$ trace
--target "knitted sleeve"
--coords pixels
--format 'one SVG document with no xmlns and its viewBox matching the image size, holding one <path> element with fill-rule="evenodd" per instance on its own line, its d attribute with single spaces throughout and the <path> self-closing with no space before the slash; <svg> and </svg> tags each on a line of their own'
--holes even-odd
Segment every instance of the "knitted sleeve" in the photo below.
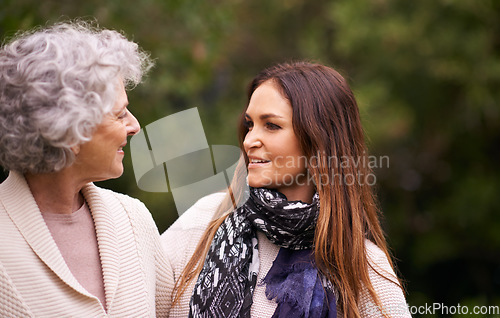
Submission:
<svg viewBox="0 0 500 318">
<path fill-rule="evenodd" d="M 403 292 L 403 291 L 396 282 L 398 281 L 395 273 L 390 265 L 384 252 L 369 240 L 366 240 L 366 249 L 369 262 L 369 276 L 373 287 L 381 302 L 382 308 L 378 307 L 371 297 L 367 289 L 362 290 L 360 297 L 360 312 L 362 317 L 373 318 L 383 317 L 382 310 L 388 317 L 401 318 L 411 317 Z"/>
<path fill-rule="evenodd" d="M 160 241 L 158 239 L 156 247 L 156 266 L 158 270 L 157 272 L 156 299 L 156 309 L 157 317 L 168 317 L 172 303 L 172 293 L 175 281 L 173 275 L 172 266 L 170 262 L 167 258 L 161 245 Z"/>
<path fill-rule="evenodd" d="M 2 264 L 0 262 L 0 317 L 34 317 L 34 316 L 27 307 L 22 300 L 20 295 L 14 285 L 12 281 L 6 272 Z"/>
</svg>

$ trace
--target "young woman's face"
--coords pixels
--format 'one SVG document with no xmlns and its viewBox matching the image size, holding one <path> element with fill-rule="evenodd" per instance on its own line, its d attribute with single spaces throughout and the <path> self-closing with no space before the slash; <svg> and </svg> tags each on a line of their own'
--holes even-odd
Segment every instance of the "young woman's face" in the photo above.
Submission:
<svg viewBox="0 0 500 318">
<path fill-rule="evenodd" d="M 253 92 L 245 115 L 248 131 L 243 142 L 244 150 L 249 158 L 248 171 L 248 182 L 251 187 L 263 187 L 275 189 L 287 196 L 288 200 L 301 200 L 307 202 L 312 199 L 314 185 L 307 179 L 307 159 L 304 155 L 294 131 L 292 123 L 292 108 L 288 100 L 282 96 L 277 85 L 274 81 L 266 81 Z"/>
</svg>

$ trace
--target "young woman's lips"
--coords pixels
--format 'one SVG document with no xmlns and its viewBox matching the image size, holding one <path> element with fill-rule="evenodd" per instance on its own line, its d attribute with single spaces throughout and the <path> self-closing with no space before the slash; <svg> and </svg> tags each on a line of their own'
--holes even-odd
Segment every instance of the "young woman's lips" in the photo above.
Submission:
<svg viewBox="0 0 500 318">
<path fill-rule="evenodd" d="M 260 168 L 265 166 L 271 163 L 271 161 L 269 160 L 258 158 L 249 158 L 248 170 L 249 169 Z"/>
</svg>

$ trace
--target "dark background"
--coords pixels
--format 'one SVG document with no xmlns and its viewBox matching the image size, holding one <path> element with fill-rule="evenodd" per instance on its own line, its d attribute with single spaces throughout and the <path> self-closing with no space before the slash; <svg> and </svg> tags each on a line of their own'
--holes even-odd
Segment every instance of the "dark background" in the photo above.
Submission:
<svg viewBox="0 0 500 318">
<path fill-rule="evenodd" d="M 259 70 L 274 63 L 296 59 L 307 59 L 333 66 L 347 77 L 358 99 L 371 153 L 377 156 L 390 156 L 390 165 L 376 169 L 378 192 L 384 214 L 383 223 L 399 269 L 407 284 L 407 301 L 412 306 L 439 303 L 452 306 L 500 306 L 500 210 L 498 206 L 500 179 L 499 161 L 500 157 L 500 1 L 472 0 L 426 0 L 412 1 L 380 0 L 288 0 L 284 1 L 240 0 L 116 0 L 112 1 L 26 0 L 0 0 L 0 38 L 5 39 L 22 30 L 75 17 L 96 18 L 102 27 L 120 30 L 150 53 L 157 63 L 144 83 L 129 93 L 130 109 L 144 126 L 167 115 L 198 106 L 209 144 L 236 144 L 236 119 L 245 104 L 247 83 Z M 99 184 L 141 199 L 151 211 L 161 233 L 176 219 L 177 213 L 170 193 L 150 193 L 140 190 L 136 185 L 128 149 L 126 149 L 125 172 L 121 178 Z"/>
</svg>

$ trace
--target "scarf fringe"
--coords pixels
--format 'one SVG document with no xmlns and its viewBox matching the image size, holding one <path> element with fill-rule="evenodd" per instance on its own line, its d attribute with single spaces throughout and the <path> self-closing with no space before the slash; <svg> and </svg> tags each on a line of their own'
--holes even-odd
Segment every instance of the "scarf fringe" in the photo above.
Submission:
<svg viewBox="0 0 500 318">
<path fill-rule="evenodd" d="M 266 289 L 265 294 L 268 299 L 274 299 L 278 303 L 286 303 L 300 313 L 300 316 L 307 316 L 310 308 L 311 304 L 303 300 L 307 299 L 311 300 L 318 278 L 317 270 L 313 268 L 311 263 L 306 262 L 302 262 L 282 268 L 271 276 L 267 276 L 262 280 L 266 285 Z M 307 277 L 313 279 L 306 284 L 299 279 L 304 279 Z M 309 297 L 305 296 L 310 293 Z"/>
<path fill-rule="evenodd" d="M 289 265 L 282 266 L 279 270 L 274 273 L 272 277 L 266 276 L 262 281 L 267 284 L 274 284 L 284 280 L 289 274 L 303 272 L 312 268 L 313 265 L 309 262 L 299 262 L 301 263 L 296 263 Z"/>
</svg>

